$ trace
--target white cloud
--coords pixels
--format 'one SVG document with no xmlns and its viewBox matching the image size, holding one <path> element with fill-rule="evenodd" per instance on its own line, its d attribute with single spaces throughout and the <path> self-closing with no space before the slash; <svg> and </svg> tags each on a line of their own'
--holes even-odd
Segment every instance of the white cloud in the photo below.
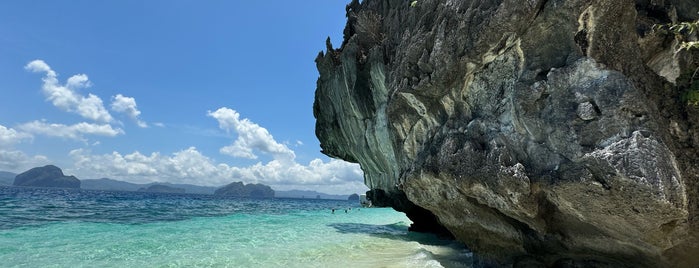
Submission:
<svg viewBox="0 0 699 268">
<path fill-rule="evenodd" d="M 41 60 L 34 60 L 25 66 L 26 70 L 34 72 L 44 72 L 42 91 L 48 100 L 55 106 L 65 111 L 75 113 L 85 118 L 99 122 L 106 123 L 112 122 L 113 118 L 105 108 L 102 101 L 98 96 L 91 94 L 84 96 L 80 95 L 77 91 L 78 89 L 90 87 L 91 84 L 86 74 L 80 74 L 70 77 L 64 85 L 60 84 L 57 78 L 57 73 L 50 68 L 50 66 Z"/>
<path fill-rule="evenodd" d="M 70 89 L 88 88 L 88 87 L 92 86 L 91 82 L 89 80 L 88 76 L 85 74 L 79 74 L 71 77 L 67 80 L 66 87 Z"/>
<path fill-rule="evenodd" d="M 318 159 L 314 159 L 308 165 L 304 165 L 294 162 L 289 162 L 273 160 L 264 165 L 259 163 L 249 167 L 237 169 L 243 174 L 251 173 L 255 175 L 247 179 L 254 180 L 267 184 L 280 185 L 329 185 L 342 184 L 355 181 L 359 181 L 363 177 L 362 172 L 358 165 L 339 160 L 331 159 L 328 163 Z"/>
<path fill-rule="evenodd" d="M 146 155 L 136 152 L 124 155 L 117 152 L 101 155 L 92 155 L 90 151 L 83 149 L 77 149 L 70 152 L 76 168 L 75 172 L 84 174 L 92 178 L 108 177 L 138 183 L 145 183 L 163 181 L 174 183 L 190 183 L 200 185 L 214 185 L 219 186 L 230 182 L 222 172 L 226 172 L 230 168 L 226 165 L 216 166 L 213 161 L 199 152 L 193 147 L 189 148 L 175 153 L 170 156 L 164 156 L 159 153 L 153 153 Z"/>
<path fill-rule="evenodd" d="M 43 121 L 33 121 L 19 125 L 18 128 L 23 131 L 28 133 L 77 140 L 85 140 L 84 135 L 91 135 L 112 137 L 125 133 L 120 128 L 114 128 L 108 124 L 95 124 L 83 122 L 72 125 L 57 124 L 51 123 L 47 123 Z"/>
<path fill-rule="evenodd" d="M 41 60 L 34 60 L 26 65 L 24 69 L 34 72 L 47 72 L 47 77 L 55 77 L 57 76 L 55 72 L 43 61 Z"/>
<path fill-rule="evenodd" d="M 125 114 L 133 120 L 134 120 L 139 127 L 144 128 L 148 127 L 147 123 L 141 120 L 138 116 L 142 113 L 138 109 L 135 99 L 132 97 L 126 97 L 120 94 L 116 94 L 118 95 L 114 96 L 111 105 L 111 109 L 116 112 Z"/>
<path fill-rule="evenodd" d="M 22 142 L 24 140 L 31 139 L 32 137 L 30 134 L 23 132 L 16 131 L 15 129 L 4 127 L 6 126 L 0 125 L 0 145 L 10 145 Z"/>
<path fill-rule="evenodd" d="M 219 127 L 224 130 L 236 132 L 238 136 L 232 145 L 226 146 L 220 149 L 220 153 L 243 158 L 256 159 L 257 155 L 254 152 L 255 150 L 272 155 L 274 159 L 281 160 L 292 161 L 295 157 L 294 152 L 285 145 L 278 143 L 268 131 L 264 128 L 246 118 L 240 120 L 240 114 L 234 110 L 224 107 L 213 112 L 209 111 L 208 116 L 215 118 L 219 123 Z"/>
<path fill-rule="evenodd" d="M 23 172 L 31 168 L 38 166 L 43 166 L 49 164 L 49 160 L 44 155 L 29 156 L 24 153 L 20 151 L 0 150 L 0 170 L 6 171 L 17 172 Z"/>
<path fill-rule="evenodd" d="M 246 183 L 261 183 L 269 185 L 278 190 L 301 189 L 316 190 L 338 194 L 345 194 L 364 191 L 366 187 L 362 184 L 362 172 L 358 165 L 338 160 L 332 160 L 325 162 L 317 158 L 306 165 L 302 165 L 292 161 L 283 161 L 273 160 L 265 164 L 260 163 L 247 167 L 234 167 L 221 163 L 217 163 L 194 148 L 194 146 L 170 155 L 163 155 L 156 153 L 145 155 L 139 152 L 123 155 L 117 152 L 100 155 L 93 155 L 89 150 L 79 149 L 71 151 L 70 155 L 74 162 L 75 168 L 70 170 L 81 178 L 99 178 L 106 177 L 138 183 L 160 182 L 183 183 L 212 186 L 221 186 L 234 181 L 242 181 Z"/>
</svg>

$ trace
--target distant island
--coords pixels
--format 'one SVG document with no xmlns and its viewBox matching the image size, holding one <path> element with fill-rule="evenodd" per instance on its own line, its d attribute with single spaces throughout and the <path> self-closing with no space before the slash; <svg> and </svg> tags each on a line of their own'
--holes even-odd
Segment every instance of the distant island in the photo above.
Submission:
<svg viewBox="0 0 699 268">
<path fill-rule="evenodd" d="M 214 193 L 214 195 L 221 196 L 247 197 L 256 198 L 274 198 L 275 194 L 274 190 L 270 187 L 266 185 L 260 184 L 247 184 L 247 185 L 242 182 L 234 182 L 218 189 Z"/>
<path fill-rule="evenodd" d="M 48 165 L 46 166 L 33 168 L 16 176 L 13 183 L 13 186 L 38 187 L 74 188 L 80 188 L 80 180 L 73 176 L 65 176 L 60 168 L 52 165 Z"/>
<path fill-rule="evenodd" d="M 146 188 L 142 188 L 138 189 L 138 192 L 142 192 L 161 193 L 185 193 L 185 189 L 181 188 L 172 187 L 167 185 L 158 184 L 154 184 Z"/>
</svg>

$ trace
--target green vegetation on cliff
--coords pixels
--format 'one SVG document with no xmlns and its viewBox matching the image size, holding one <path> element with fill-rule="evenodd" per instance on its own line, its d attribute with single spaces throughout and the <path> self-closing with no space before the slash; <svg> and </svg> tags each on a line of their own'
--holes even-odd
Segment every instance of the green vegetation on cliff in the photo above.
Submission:
<svg viewBox="0 0 699 268">
<path fill-rule="evenodd" d="M 675 53 L 675 57 L 679 57 L 683 58 L 687 65 L 689 70 L 681 74 L 676 81 L 677 87 L 681 93 L 680 97 L 683 102 L 696 106 L 699 105 L 699 53 L 699 20 L 683 22 L 659 24 L 653 25 L 653 30 L 662 35 L 673 37 L 678 48 Z"/>
</svg>

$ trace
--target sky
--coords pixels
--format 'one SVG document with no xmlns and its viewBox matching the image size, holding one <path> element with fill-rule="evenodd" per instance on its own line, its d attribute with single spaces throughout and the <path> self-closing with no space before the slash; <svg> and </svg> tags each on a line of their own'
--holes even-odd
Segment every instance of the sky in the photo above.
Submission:
<svg viewBox="0 0 699 268">
<path fill-rule="evenodd" d="M 81 179 L 111 178 L 136 183 L 164 182 L 214 186 L 220 186 L 236 181 L 267 184 L 278 190 L 315 190 L 331 194 L 361 193 L 366 191 L 360 166 L 322 156 L 314 130 L 312 107 L 318 74 L 314 61 L 319 52 L 325 49 L 325 41 L 329 36 L 336 48 L 341 44 L 346 1 L 330 0 L 284 1 L 172 0 L 131 0 L 109 1 L 77 0 L 38 1 L 34 0 L 0 0 L 0 170 L 20 173 L 34 167 L 52 164 Z"/>
</svg>

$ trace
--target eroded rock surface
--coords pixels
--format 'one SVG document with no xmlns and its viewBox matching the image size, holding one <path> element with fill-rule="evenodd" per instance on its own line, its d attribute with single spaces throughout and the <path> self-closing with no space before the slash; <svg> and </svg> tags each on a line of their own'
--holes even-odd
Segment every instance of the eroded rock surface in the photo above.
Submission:
<svg viewBox="0 0 699 268">
<path fill-rule="evenodd" d="M 699 149 L 699 114 L 696 107 L 682 101 L 679 83 L 699 66 L 698 52 L 678 51 L 678 40 L 651 30 L 654 24 L 697 20 L 699 3 L 693 0 L 619 1 L 548 0 L 436 1 L 367 0 L 350 2 L 344 42 L 339 50 L 331 47 L 315 59 L 320 73 L 313 112 L 317 119 L 316 131 L 324 154 L 360 164 L 375 204 L 390 206 L 407 213 L 419 230 L 436 230 L 442 227 L 477 253 L 485 264 L 524 266 L 590 266 L 699 267 L 698 213 Z"/>
</svg>

